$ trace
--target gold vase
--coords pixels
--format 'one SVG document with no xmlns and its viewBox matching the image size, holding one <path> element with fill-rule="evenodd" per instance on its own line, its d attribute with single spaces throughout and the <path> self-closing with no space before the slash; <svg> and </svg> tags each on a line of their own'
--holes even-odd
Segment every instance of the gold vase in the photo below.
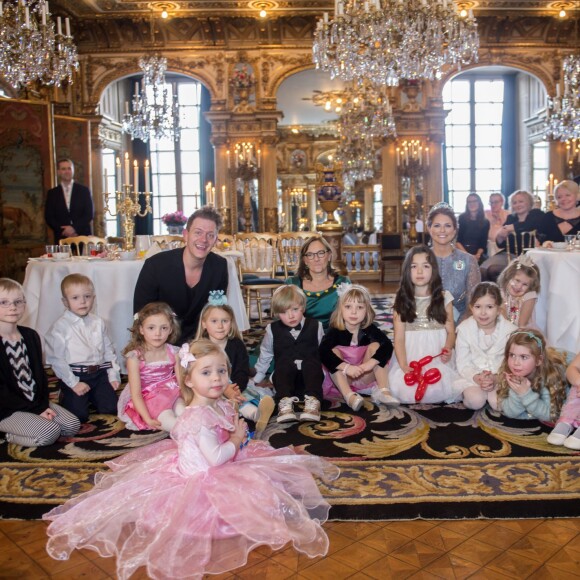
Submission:
<svg viewBox="0 0 580 580">
<path fill-rule="evenodd" d="M 342 227 L 336 218 L 334 212 L 338 209 L 339 205 L 339 200 L 319 200 L 320 205 L 326 213 L 326 220 L 319 229 L 323 228 L 328 230 L 335 229 L 342 229 Z"/>
</svg>

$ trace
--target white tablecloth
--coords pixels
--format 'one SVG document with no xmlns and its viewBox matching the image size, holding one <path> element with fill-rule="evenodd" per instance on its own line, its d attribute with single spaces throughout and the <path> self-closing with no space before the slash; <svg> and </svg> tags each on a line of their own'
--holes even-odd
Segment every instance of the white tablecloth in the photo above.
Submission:
<svg viewBox="0 0 580 580">
<path fill-rule="evenodd" d="M 69 261 L 54 262 L 50 261 L 32 261 L 27 265 L 25 279 L 23 284 L 27 303 L 27 309 L 21 324 L 35 329 L 42 338 L 49 328 L 65 310 L 61 299 L 60 283 L 65 276 L 72 273 L 79 273 L 88 276 L 94 282 L 96 297 L 93 312 L 105 320 L 120 363 L 124 363 L 120 354 L 129 339 L 129 329 L 133 322 L 133 301 L 134 289 L 143 264 L 142 260 L 129 261 L 83 260 L 74 258 Z M 238 281 L 236 265 L 233 257 L 227 256 L 229 277 L 228 300 L 234 311 L 237 323 L 241 330 L 246 330 L 249 326 Z"/>
<path fill-rule="evenodd" d="M 540 270 L 541 282 L 541 290 L 535 310 L 536 323 L 545 334 L 549 345 L 567 350 L 574 353 L 580 352 L 580 251 L 559 251 L 544 249 L 528 250 L 528 254 Z"/>
</svg>

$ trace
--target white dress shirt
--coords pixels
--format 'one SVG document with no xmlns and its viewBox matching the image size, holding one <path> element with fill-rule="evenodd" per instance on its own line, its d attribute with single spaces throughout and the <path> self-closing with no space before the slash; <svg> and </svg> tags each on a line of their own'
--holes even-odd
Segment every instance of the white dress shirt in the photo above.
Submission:
<svg viewBox="0 0 580 580">
<path fill-rule="evenodd" d="M 46 355 L 46 362 L 51 365 L 57 377 L 63 381 L 71 389 L 79 383 L 79 378 L 70 370 L 70 365 L 90 366 L 111 362 L 112 368 L 107 369 L 109 381 L 120 381 L 119 367 L 113 344 L 108 334 L 104 321 L 95 314 L 90 313 L 85 317 L 80 317 L 67 310 L 51 327 L 45 335 Z"/>
</svg>

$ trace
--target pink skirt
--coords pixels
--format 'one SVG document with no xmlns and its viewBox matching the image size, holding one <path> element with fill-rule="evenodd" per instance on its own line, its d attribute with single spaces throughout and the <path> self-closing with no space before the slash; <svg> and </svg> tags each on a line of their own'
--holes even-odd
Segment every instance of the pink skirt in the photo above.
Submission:
<svg viewBox="0 0 580 580">
<path fill-rule="evenodd" d="M 344 362 L 353 365 L 360 365 L 364 360 L 368 346 L 339 346 L 335 347 L 340 353 L 340 355 Z M 324 398 L 330 400 L 342 399 L 342 395 L 333 382 L 330 372 L 323 365 L 324 379 L 322 387 Z M 370 390 L 377 383 L 374 380 L 368 383 L 358 379 L 351 383 L 351 389 L 355 392 Z"/>
<path fill-rule="evenodd" d="M 148 411 L 153 419 L 158 419 L 159 414 L 164 411 L 172 409 L 180 394 L 179 386 L 175 380 L 172 380 L 156 386 L 153 390 L 141 392 Z M 130 419 L 139 430 L 145 430 L 152 429 L 143 420 L 134 406 L 129 394 L 129 399 L 124 408 L 124 415 L 128 416 Z M 127 385 L 126 389 L 129 389 L 129 385 Z"/>
</svg>

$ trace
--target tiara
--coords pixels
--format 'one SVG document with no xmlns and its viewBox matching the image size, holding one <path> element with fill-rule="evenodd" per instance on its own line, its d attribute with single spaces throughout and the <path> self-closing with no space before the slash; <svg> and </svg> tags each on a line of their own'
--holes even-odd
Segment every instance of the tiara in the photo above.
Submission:
<svg viewBox="0 0 580 580">
<path fill-rule="evenodd" d="M 453 211 L 454 211 L 452 206 L 446 202 L 441 201 L 437 203 L 432 206 L 429 213 L 431 213 L 436 210 L 441 209 L 447 209 Z"/>
<path fill-rule="evenodd" d="M 520 334 L 526 335 L 529 338 L 533 339 L 537 344 L 541 352 L 543 349 L 542 342 L 541 340 L 537 335 L 530 331 L 522 330 L 517 330 L 519 331 L 514 331 L 511 336 L 514 336 Z"/>
<path fill-rule="evenodd" d="M 184 343 L 181 347 L 178 353 L 181 367 L 185 368 L 186 370 L 189 364 L 196 361 L 196 357 L 190 352 L 189 343 Z"/>
<path fill-rule="evenodd" d="M 522 253 L 516 260 L 517 264 L 515 269 L 521 269 L 522 266 L 525 266 L 531 268 L 535 266 L 535 264 L 533 260 L 529 254 L 527 253 Z"/>
<path fill-rule="evenodd" d="M 228 304 L 228 300 L 223 290 L 213 290 L 209 292 L 208 304 L 212 306 L 220 306 Z"/>
<path fill-rule="evenodd" d="M 341 282 L 337 287 L 336 292 L 339 297 L 342 297 L 353 285 L 349 282 Z"/>
</svg>

